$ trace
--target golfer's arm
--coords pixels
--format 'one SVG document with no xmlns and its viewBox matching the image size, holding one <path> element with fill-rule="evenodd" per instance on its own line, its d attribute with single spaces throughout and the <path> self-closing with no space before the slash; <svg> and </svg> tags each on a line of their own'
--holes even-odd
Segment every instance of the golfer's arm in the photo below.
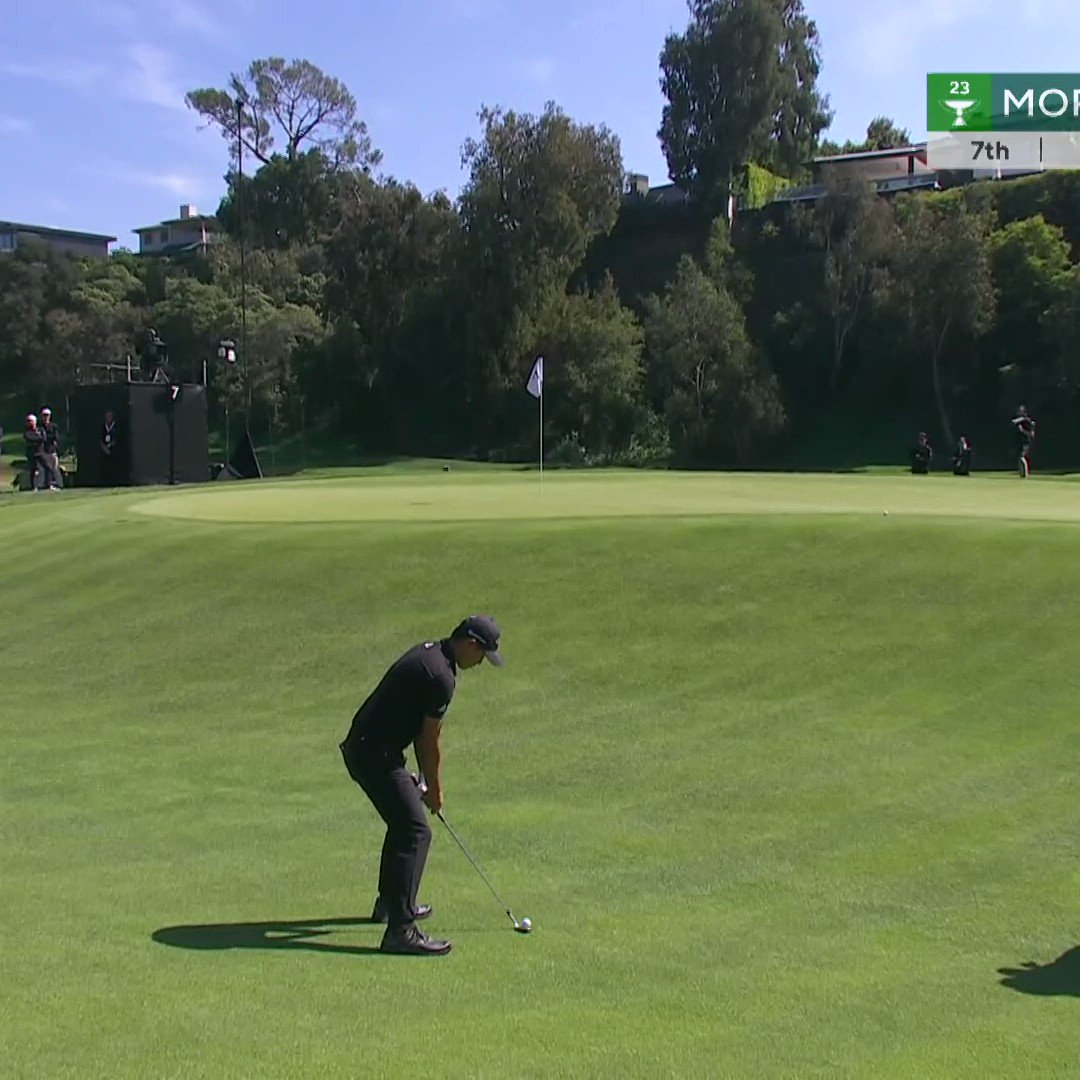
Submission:
<svg viewBox="0 0 1080 1080">
<path fill-rule="evenodd" d="M 442 722 L 439 718 L 425 717 L 420 733 L 414 742 L 414 748 L 420 770 L 430 788 L 437 793 L 442 793 L 442 776 L 441 772 L 442 758 L 441 736 Z"/>
</svg>

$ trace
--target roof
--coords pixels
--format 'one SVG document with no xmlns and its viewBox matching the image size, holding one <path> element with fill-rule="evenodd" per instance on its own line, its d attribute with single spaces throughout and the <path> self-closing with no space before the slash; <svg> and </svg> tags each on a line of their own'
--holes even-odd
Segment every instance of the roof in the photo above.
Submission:
<svg viewBox="0 0 1080 1080">
<path fill-rule="evenodd" d="M 690 200 L 687 192 L 674 183 L 652 187 L 643 193 L 633 190 L 624 193 L 624 199 L 653 203 L 670 204 L 683 203 Z"/>
<path fill-rule="evenodd" d="M 8 221 L 0 221 L 0 231 L 9 232 L 24 232 L 46 236 L 50 236 L 89 241 L 95 241 L 109 243 L 114 242 L 118 239 L 113 236 L 33 225 Z"/>
<path fill-rule="evenodd" d="M 134 233 L 139 234 L 150 231 L 155 231 L 165 227 L 190 225 L 200 223 L 209 223 L 218 224 L 216 215 L 197 214 L 186 218 L 178 218 L 165 220 L 153 225 L 131 229 Z"/>
<path fill-rule="evenodd" d="M 927 147 L 926 142 L 881 150 L 860 151 L 820 156 L 811 159 L 812 163 L 817 164 L 827 162 L 865 160 L 925 154 Z"/>
</svg>

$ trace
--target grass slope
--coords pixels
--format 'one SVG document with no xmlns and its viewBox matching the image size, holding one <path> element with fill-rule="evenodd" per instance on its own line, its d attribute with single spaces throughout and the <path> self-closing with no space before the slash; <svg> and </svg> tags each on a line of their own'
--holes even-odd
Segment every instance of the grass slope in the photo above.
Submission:
<svg viewBox="0 0 1080 1080">
<path fill-rule="evenodd" d="M 8 636 L 0 661 L 4 780 L 0 788 L 5 1074 L 20 1077 L 723 1075 L 727 1076 L 1056 1076 L 1073 1070 L 1080 973 L 1070 959 L 1003 979 L 998 968 L 1050 964 L 1077 944 L 1076 678 L 1077 490 L 1071 485 L 893 478 L 551 476 L 539 507 L 535 477 L 506 472 L 431 477 L 383 470 L 343 480 L 170 492 L 11 497 L 0 504 Z M 448 815 L 533 935 L 517 936 L 450 839 L 438 830 L 423 891 L 456 951 L 444 961 L 379 957 L 380 930 L 357 921 L 370 907 L 380 833 L 374 814 L 342 771 L 336 747 L 355 706 L 397 651 L 475 609 L 492 609 L 503 621 L 508 668 L 465 673 L 447 724 Z"/>
</svg>

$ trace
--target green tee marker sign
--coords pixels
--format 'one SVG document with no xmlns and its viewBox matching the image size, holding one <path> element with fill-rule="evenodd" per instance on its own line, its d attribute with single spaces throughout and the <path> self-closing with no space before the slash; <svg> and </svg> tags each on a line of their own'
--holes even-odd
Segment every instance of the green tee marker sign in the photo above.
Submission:
<svg viewBox="0 0 1080 1080">
<path fill-rule="evenodd" d="M 1080 168 L 1080 74 L 1052 74 L 929 73 L 927 77 L 927 166 L 937 171 L 960 170 L 999 176 L 1004 173 Z"/>
<path fill-rule="evenodd" d="M 1080 74 L 975 74 L 930 73 L 927 77 L 927 131 L 934 133 L 964 133 L 969 131 L 1016 132 L 1053 132 L 1080 131 Z"/>
</svg>

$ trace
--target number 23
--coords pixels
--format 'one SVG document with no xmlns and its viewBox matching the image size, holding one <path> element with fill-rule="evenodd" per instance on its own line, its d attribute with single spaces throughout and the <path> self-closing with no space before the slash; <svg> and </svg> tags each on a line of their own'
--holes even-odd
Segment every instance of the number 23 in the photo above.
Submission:
<svg viewBox="0 0 1080 1080">
<path fill-rule="evenodd" d="M 950 84 L 950 94 L 955 95 L 970 95 L 970 83 L 966 81 L 952 81 Z"/>
</svg>

